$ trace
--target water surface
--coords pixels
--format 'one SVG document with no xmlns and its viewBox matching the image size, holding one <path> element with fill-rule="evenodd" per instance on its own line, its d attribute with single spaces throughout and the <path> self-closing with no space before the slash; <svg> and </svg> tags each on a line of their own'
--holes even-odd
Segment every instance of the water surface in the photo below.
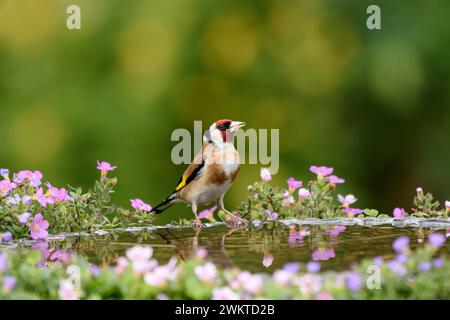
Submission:
<svg viewBox="0 0 450 320">
<path fill-rule="evenodd" d="M 86 237 L 70 237 L 66 239 L 75 251 L 86 256 L 93 263 L 100 264 L 114 261 L 118 256 L 123 255 L 127 249 L 138 244 L 143 245 L 151 245 L 154 250 L 154 256 L 162 263 L 166 262 L 171 256 L 177 256 L 182 259 L 186 259 L 193 254 L 196 248 L 202 247 L 208 250 L 210 258 L 216 263 L 226 267 L 236 266 L 254 272 L 270 272 L 289 262 L 295 262 L 306 263 L 313 260 L 320 262 L 323 270 L 344 270 L 366 258 L 373 258 L 378 256 L 388 259 L 393 257 L 392 243 L 398 236 L 407 236 L 411 238 L 411 247 L 416 247 L 427 241 L 427 234 L 433 231 L 428 228 L 381 226 L 372 227 L 362 226 L 338 226 L 329 225 L 325 226 L 313 225 L 290 227 L 286 226 L 277 228 L 273 230 L 231 230 L 223 226 L 204 228 L 197 237 L 192 228 L 161 228 L 154 230 L 123 231 L 104 235 L 94 235 Z M 447 256 L 450 252 L 449 240 L 441 250 Z M 434 231 L 445 233 L 445 229 Z"/>
</svg>

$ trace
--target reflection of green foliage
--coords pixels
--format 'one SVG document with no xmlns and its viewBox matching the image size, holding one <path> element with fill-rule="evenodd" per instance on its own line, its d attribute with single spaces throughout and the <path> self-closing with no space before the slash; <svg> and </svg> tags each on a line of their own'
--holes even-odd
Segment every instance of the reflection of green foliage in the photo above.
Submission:
<svg viewBox="0 0 450 320">
<path fill-rule="evenodd" d="M 97 160 L 108 160 L 118 165 L 120 185 L 113 199 L 122 206 L 128 206 L 130 198 L 139 197 L 154 205 L 172 190 L 183 169 L 170 162 L 170 151 L 174 144 L 170 139 L 171 130 L 182 127 L 192 130 L 193 120 L 204 120 L 204 128 L 214 120 L 225 117 L 246 121 L 249 128 L 280 128 L 280 174 L 273 178 L 281 184 L 290 174 L 300 178 L 306 174 L 305 166 L 317 162 L 342 168 L 342 176 L 352 181 L 352 190 L 363 202 L 362 207 L 376 207 L 387 213 L 397 206 L 406 208 L 410 203 L 408 192 L 423 183 L 443 201 L 450 186 L 450 149 L 447 144 L 450 133 L 449 77 L 450 31 L 447 25 L 450 2 L 440 1 L 438 6 L 428 2 L 410 4 L 406 13 L 402 2 L 378 1 L 383 13 L 381 31 L 368 31 L 365 25 L 365 7 L 356 1 L 307 0 L 303 1 L 265 0 L 248 2 L 223 0 L 210 1 L 188 0 L 136 0 L 126 4 L 119 0 L 77 0 L 82 10 L 82 30 L 68 31 L 65 27 L 65 9 L 70 0 L 0 1 L 0 114 L 0 166 L 14 170 L 40 168 L 48 179 L 57 185 L 67 182 L 87 188 L 92 178 L 92 165 Z M 226 201 L 231 208 L 237 205 L 244 190 L 259 170 L 258 166 L 244 165 L 234 185 L 227 194 Z M 157 223 L 166 223 L 180 216 L 189 218 L 192 212 L 178 205 L 157 218 Z M 405 15 L 411 23 L 398 24 Z"/>
</svg>

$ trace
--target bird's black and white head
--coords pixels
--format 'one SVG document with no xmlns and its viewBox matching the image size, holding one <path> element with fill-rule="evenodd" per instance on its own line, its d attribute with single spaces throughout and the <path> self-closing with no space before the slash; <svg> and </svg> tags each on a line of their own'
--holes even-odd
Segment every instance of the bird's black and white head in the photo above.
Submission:
<svg viewBox="0 0 450 320">
<path fill-rule="evenodd" d="M 233 121 L 229 119 L 223 119 L 215 122 L 211 125 L 205 134 L 205 140 L 210 141 L 218 145 L 222 145 L 227 143 L 231 143 L 235 133 L 239 129 L 245 126 L 244 122 L 237 121 Z"/>
</svg>

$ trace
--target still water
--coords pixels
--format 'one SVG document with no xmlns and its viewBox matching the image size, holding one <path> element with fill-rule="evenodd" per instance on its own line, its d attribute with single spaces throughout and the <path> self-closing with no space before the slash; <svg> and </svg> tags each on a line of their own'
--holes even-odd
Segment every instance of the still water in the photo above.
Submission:
<svg viewBox="0 0 450 320">
<path fill-rule="evenodd" d="M 138 244 L 143 245 L 151 245 L 154 250 L 154 257 L 164 264 L 171 256 L 177 256 L 182 259 L 186 259 L 193 254 L 195 248 L 202 247 L 208 250 L 210 258 L 216 263 L 225 267 L 236 266 L 254 272 L 271 272 L 289 262 L 294 262 L 306 263 L 314 260 L 320 262 L 322 270 L 344 270 L 366 258 L 372 258 L 379 256 L 388 259 L 393 257 L 392 243 L 395 238 L 404 235 L 410 237 L 412 248 L 422 245 L 427 242 L 427 234 L 433 231 L 428 228 L 423 228 L 383 226 L 372 227 L 362 226 L 336 226 L 328 225 L 288 226 L 278 227 L 271 230 L 231 230 L 222 225 L 202 229 L 197 237 L 191 228 L 160 228 L 153 230 L 122 231 L 103 235 L 93 235 L 85 237 L 70 237 L 64 240 L 71 243 L 71 248 L 80 254 L 87 256 L 90 262 L 98 264 L 114 261 L 118 256 L 123 255 L 127 249 Z M 450 253 L 449 240 L 440 252 L 446 255 Z M 444 229 L 433 232 L 446 233 Z"/>
</svg>

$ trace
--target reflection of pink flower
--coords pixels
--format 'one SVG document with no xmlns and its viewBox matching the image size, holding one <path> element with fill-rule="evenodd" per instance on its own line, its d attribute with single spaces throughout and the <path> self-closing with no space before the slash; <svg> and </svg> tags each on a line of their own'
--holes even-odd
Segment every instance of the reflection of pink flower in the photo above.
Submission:
<svg viewBox="0 0 450 320">
<path fill-rule="evenodd" d="M 32 239 L 36 240 L 39 239 L 44 239 L 48 237 L 48 233 L 47 230 L 49 226 L 49 223 L 43 218 L 42 214 L 38 213 L 34 218 L 30 226 L 30 232 Z"/>
<path fill-rule="evenodd" d="M 55 261 L 62 262 L 60 263 L 67 264 L 70 260 L 70 254 L 67 252 L 66 252 L 59 250 L 55 250 L 50 257 L 50 260 Z"/>
<path fill-rule="evenodd" d="M 325 261 L 331 259 L 335 257 L 335 251 L 332 249 L 317 249 L 319 250 L 315 250 L 312 254 L 312 259 L 315 261 L 321 261 L 319 260 Z"/>
<path fill-rule="evenodd" d="M 130 201 L 133 208 L 137 210 L 149 212 L 152 209 L 150 205 L 144 202 L 140 199 L 131 199 Z"/>
<path fill-rule="evenodd" d="M 294 227 L 291 227 L 290 229 L 290 233 L 288 239 L 288 243 L 292 246 L 296 244 L 297 242 L 302 243 L 303 241 L 304 236 L 306 236 L 310 234 L 310 231 L 306 229 L 301 229 L 298 231 L 296 231 Z"/>
<path fill-rule="evenodd" d="M 39 251 L 41 255 L 41 259 L 44 263 L 49 257 L 50 253 L 49 247 L 49 243 L 47 241 L 39 240 L 33 244 L 31 248 L 33 250 Z"/>
<path fill-rule="evenodd" d="M 289 189 L 291 193 L 295 191 L 297 189 L 301 187 L 302 187 L 302 181 L 298 181 L 294 179 L 296 178 L 290 177 L 287 181 L 289 188 Z"/>
<path fill-rule="evenodd" d="M 332 236 L 337 236 L 346 229 L 345 226 L 339 225 L 337 226 L 336 226 L 326 230 L 324 233 L 329 235 Z"/>
<path fill-rule="evenodd" d="M 263 262 L 262 260 L 262 265 L 267 268 L 271 266 L 273 262 L 274 258 L 274 256 L 268 251 L 264 251 Z"/>
<path fill-rule="evenodd" d="M 404 209 L 402 208 L 395 208 L 393 211 L 393 216 L 397 218 L 402 218 L 406 216 L 406 213 Z"/>
<path fill-rule="evenodd" d="M 409 247 L 409 243 L 410 241 L 408 237 L 406 236 L 402 236 L 395 239 L 392 246 L 394 250 L 398 253 L 402 253 L 407 251 Z"/>
<path fill-rule="evenodd" d="M 446 238 L 443 234 L 437 233 L 433 233 L 429 235 L 428 238 L 429 245 L 433 248 L 437 249 L 441 247 L 445 242 Z"/>
</svg>

